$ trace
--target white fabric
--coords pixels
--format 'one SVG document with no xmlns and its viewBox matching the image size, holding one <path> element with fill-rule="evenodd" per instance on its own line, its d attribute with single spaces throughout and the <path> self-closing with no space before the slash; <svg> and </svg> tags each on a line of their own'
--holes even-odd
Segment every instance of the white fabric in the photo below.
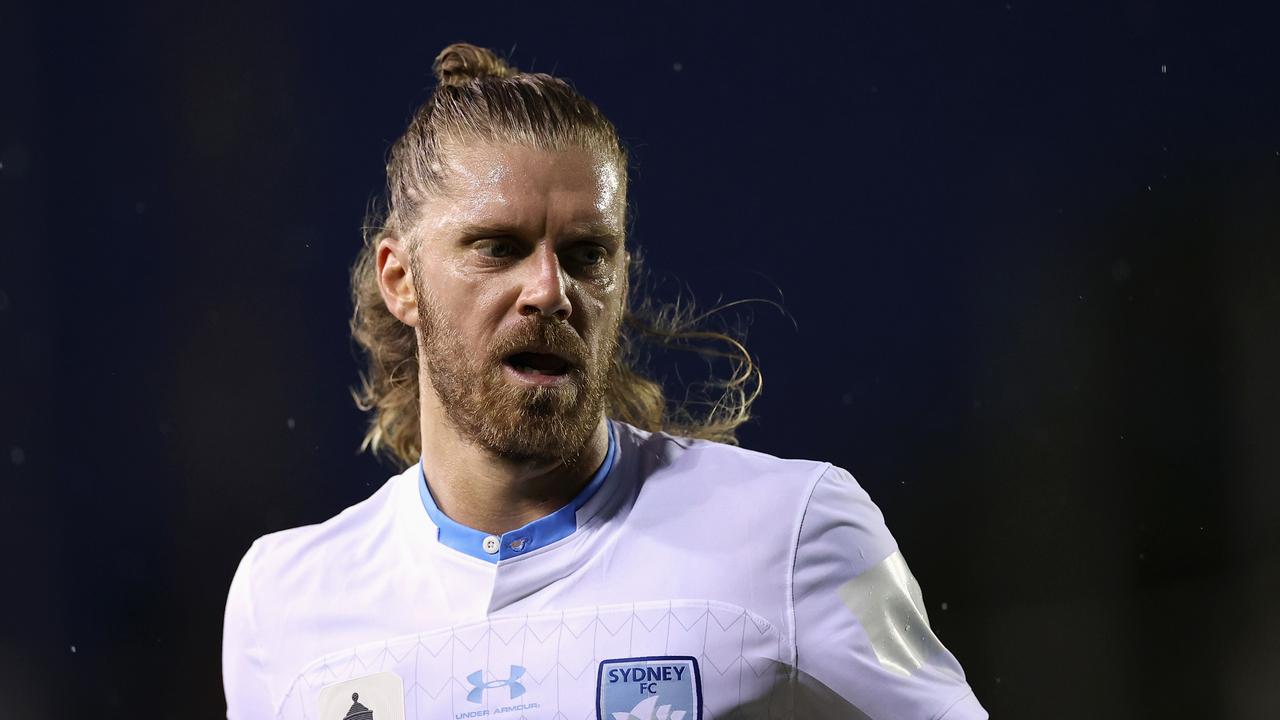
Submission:
<svg viewBox="0 0 1280 720">
<path fill-rule="evenodd" d="M 230 588 L 225 621 L 223 668 L 229 719 L 315 718 L 318 693 L 327 685 L 381 672 L 394 672 L 404 681 L 406 717 L 428 719 L 487 717 L 502 720 L 598 717 L 598 668 L 606 658 L 695 657 L 700 668 L 704 718 L 986 718 L 956 661 L 929 632 L 916 587 L 877 508 L 848 473 L 830 464 L 781 459 L 731 446 L 647 433 L 615 421 L 619 455 L 602 488 L 578 511 L 578 530 L 559 542 L 494 565 L 440 544 L 418 494 L 416 467 L 393 477 L 369 498 L 324 523 L 263 536 L 245 554 Z M 901 619 L 926 625 L 895 630 Z"/>
</svg>

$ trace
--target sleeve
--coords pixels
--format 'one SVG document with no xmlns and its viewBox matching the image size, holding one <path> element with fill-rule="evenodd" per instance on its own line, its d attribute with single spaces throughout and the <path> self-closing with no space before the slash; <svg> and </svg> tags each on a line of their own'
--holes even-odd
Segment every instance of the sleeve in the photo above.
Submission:
<svg viewBox="0 0 1280 720">
<path fill-rule="evenodd" d="M 816 482 L 800 522 L 792 578 L 793 626 L 799 684 L 796 700 L 799 717 L 946 720 L 974 720 L 988 717 L 965 680 L 962 668 L 931 631 L 919 587 L 886 526 L 881 512 L 847 471 L 830 466 Z"/>
<path fill-rule="evenodd" d="M 254 562 L 259 549 L 256 541 L 246 553 L 240 563 L 230 586 L 225 613 L 222 652 L 222 672 L 227 705 L 227 719 L 232 720 L 252 720 L 273 718 L 274 710 L 266 680 L 265 655 L 261 646 L 251 588 Z"/>
</svg>

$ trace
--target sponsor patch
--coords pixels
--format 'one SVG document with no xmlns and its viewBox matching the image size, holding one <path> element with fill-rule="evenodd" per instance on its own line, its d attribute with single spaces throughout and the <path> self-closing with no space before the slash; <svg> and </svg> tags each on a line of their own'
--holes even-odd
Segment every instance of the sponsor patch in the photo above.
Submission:
<svg viewBox="0 0 1280 720">
<path fill-rule="evenodd" d="M 320 691 L 318 702 L 319 720 L 404 720 L 405 715 L 403 681 L 393 672 L 381 672 L 326 686 Z"/>
<path fill-rule="evenodd" d="M 697 660 L 689 655 L 605 659 L 600 663 L 597 682 L 597 720 L 701 720 L 703 707 L 701 680 Z"/>
</svg>

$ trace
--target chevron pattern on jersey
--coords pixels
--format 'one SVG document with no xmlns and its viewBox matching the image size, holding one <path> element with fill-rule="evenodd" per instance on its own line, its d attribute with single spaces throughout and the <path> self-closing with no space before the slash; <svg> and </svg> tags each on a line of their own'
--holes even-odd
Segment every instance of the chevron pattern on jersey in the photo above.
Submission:
<svg viewBox="0 0 1280 720">
<path fill-rule="evenodd" d="M 784 637 L 770 622 L 740 607 L 712 601 L 680 600 L 579 608 L 557 612 L 493 617 L 486 621 L 393 638 L 334 653 L 315 660 L 297 676 L 277 713 L 280 720 L 342 720 L 317 717 L 316 700 L 321 687 L 379 672 L 396 672 L 404 681 L 406 717 L 415 720 L 596 720 L 597 667 L 604 659 L 681 655 L 696 657 L 701 664 L 705 720 L 715 720 L 733 710 L 735 718 L 790 718 L 792 669 L 785 663 Z"/>
</svg>

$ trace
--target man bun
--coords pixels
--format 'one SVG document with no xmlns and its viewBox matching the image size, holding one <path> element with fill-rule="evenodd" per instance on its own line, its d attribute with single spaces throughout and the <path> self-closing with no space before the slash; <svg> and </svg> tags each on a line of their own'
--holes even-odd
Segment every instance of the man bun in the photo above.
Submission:
<svg viewBox="0 0 1280 720">
<path fill-rule="evenodd" d="M 517 74 L 518 70 L 512 67 L 490 50 L 467 43 L 453 43 L 442 50 L 434 61 L 433 70 L 438 83 L 443 86 L 460 86 L 477 79 L 487 77 L 506 78 Z"/>
</svg>

